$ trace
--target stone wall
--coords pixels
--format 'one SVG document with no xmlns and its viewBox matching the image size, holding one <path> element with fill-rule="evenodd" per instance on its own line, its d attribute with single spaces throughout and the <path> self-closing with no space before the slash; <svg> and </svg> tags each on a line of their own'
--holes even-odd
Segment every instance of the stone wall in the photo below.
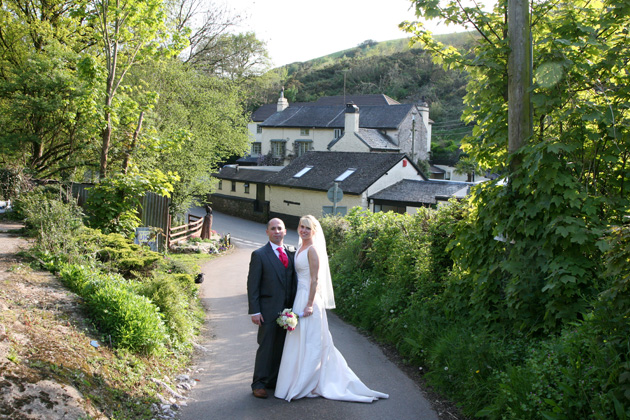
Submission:
<svg viewBox="0 0 630 420">
<path fill-rule="evenodd" d="M 218 194 L 210 194 L 209 199 L 211 208 L 225 214 L 262 223 L 267 223 L 269 219 L 269 202 L 263 202 L 260 209 L 256 209 L 256 200 L 229 196 Z"/>
</svg>

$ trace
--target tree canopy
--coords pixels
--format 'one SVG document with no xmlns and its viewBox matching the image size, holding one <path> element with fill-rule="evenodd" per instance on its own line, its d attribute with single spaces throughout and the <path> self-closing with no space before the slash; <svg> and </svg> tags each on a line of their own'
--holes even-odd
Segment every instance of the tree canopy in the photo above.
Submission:
<svg viewBox="0 0 630 420">
<path fill-rule="evenodd" d="M 21 167 L 34 177 L 73 181 L 94 181 L 112 175 L 159 171 L 174 173 L 173 210 L 181 210 L 195 198 L 211 191 L 210 175 L 222 160 L 245 151 L 248 139 L 245 107 L 248 99 L 243 86 L 265 69 L 266 46 L 251 33 L 241 34 L 230 32 L 241 18 L 216 5 L 193 0 L 55 0 L 43 2 L 8 0 L 0 3 L 0 165 Z"/>
</svg>

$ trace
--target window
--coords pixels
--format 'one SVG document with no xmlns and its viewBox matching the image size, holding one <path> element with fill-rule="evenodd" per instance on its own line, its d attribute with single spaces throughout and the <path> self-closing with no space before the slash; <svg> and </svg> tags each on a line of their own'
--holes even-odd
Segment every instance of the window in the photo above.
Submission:
<svg viewBox="0 0 630 420">
<path fill-rule="evenodd" d="M 305 167 L 293 176 L 295 178 L 299 178 L 305 174 L 311 169 L 312 169 L 312 166 L 307 166 Z"/>
<path fill-rule="evenodd" d="M 336 181 L 334 182 L 340 182 L 344 180 L 354 173 L 356 170 L 356 168 L 350 168 L 347 170 L 334 180 Z"/>
<path fill-rule="evenodd" d="M 322 209 L 322 215 L 324 216 L 329 215 L 333 215 L 333 211 L 334 207 L 332 206 L 323 206 Z M 343 206 L 338 206 L 337 205 L 335 214 L 339 215 L 344 216 L 347 214 L 347 207 Z"/>
<path fill-rule="evenodd" d="M 284 158 L 286 149 L 285 141 L 271 141 L 271 148 L 272 156 L 275 158 Z"/>
<path fill-rule="evenodd" d="M 244 192 L 245 194 L 249 194 L 250 192 L 250 187 L 249 183 L 245 183 L 244 186 Z"/>
<path fill-rule="evenodd" d="M 340 129 L 334 129 L 334 139 L 338 139 L 342 137 L 343 135 L 344 130 L 339 128 Z"/>
<path fill-rule="evenodd" d="M 234 192 L 236 191 L 236 183 L 235 181 L 231 181 L 231 191 Z"/>
<path fill-rule="evenodd" d="M 262 132 L 262 126 L 259 124 L 257 124 L 256 129 L 257 134 L 261 134 Z"/>
<path fill-rule="evenodd" d="M 254 156 L 258 156 L 262 154 L 262 150 L 261 143 L 259 142 L 253 142 L 251 145 L 251 155 Z"/>
<path fill-rule="evenodd" d="M 308 151 L 312 149 L 312 141 L 308 140 L 296 140 L 295 143 L 297 156 L 301 156 L 307 152 Z"/>
<path fill-rule="evenodd" d="M 300 135 L 305 136 L 311 135 L 310 134 L 310 129 L 308 128 L 301 128 L 300 131 Z"/>
<path fill-rule="evenodd" d="M 218 190 L 222 190 L 222 180 L 219 180 L 218 185 Z"/>
</svg>

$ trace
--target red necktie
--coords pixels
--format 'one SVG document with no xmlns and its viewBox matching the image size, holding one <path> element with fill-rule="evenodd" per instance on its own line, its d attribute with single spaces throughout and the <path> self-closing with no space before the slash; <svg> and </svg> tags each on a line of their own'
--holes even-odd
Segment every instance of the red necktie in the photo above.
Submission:
<svg viewBox="0 0 630 420">
<path fill-rule="evenodd" d="M 288 268 L 288 258 L 284 251 L 282 247 L 278 247 L 277 249 L 279 254 L 279 258 L 280 260 L 283 264 L 285 268 Z"/>
</svg>

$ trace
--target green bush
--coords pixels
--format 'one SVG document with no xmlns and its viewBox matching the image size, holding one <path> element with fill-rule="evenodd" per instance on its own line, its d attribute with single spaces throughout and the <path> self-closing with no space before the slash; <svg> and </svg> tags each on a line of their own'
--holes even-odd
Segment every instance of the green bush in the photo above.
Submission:
<svg viewBox="0 0 630 420">
<path fill-rule="evenodd" d="M 476 219 L 473 228 L 484 234 L 486 250 L 482 253 L 478 247 L 466 248 L 470 230 L 461 235 L 462 224 L 470 222 L 471 212 L 478 211 L 465 205 L 454 203 L 437 211 L 422 210 L 413 216 L 351 210 L 344 222 L 325 218 L 322 225 L 326 232 L 333 232 L 335 248 L 330 260 L 337 303 L 336 312 L 345 319 L 374 334 L 376 338 L 395 345 L 406 362 L 421 369 L 432 386 L 459 404 L 463 412 L 470 417 L 496 419 L 627 419 L 630 415 L 630 313 L 628 262 L 630 226 L 614 227 L 606 239 L 606 269 L 591 284 L 594 288 L 581 296 L 582 318 L 560 324 L 562 328 L 554 333 L 545 333 L 539 328 L 521 328 L 525 325 L 537 325 L 529 318 L 532 308 L 528 306 L 508 308 L 515 316 L 506 316 L 506 294 L 501 292 L 504 268 L 490 266 L 506 256 L 505 243 L 492 239 L 496 232 Z M 516 323 L 520 309 L 526 319 Z M 567 285 L 570 297 L 577 290 Z M 533 271 L 523 269 L 524 279 Z M 479 271 L 471 273 L 472 261 Z M 519 293 L 533 285 L 523 284 Z M 543 299 L 555 299 L 555 292 Z M 464 257 L 468 264 L 458 265 Z M 593 262 L 586 262 L 580 265 L 586 267 Z"/>
<path fill-rule="evenodd" d="M 160 265 L 163 258 L 161 254 L 150 250 L 146 247 L 135 244 L 120 234 L 112 233 L 106 235 L 95 229 L 87 229 L 77 236 L 76 241 L 83 247 L 85 254 L 93 256 L 95 260 L 101 262 L 108 271 L 117 272 L 128 278 L 148 277 Z"/>
<path fill-rule="evenodd" d="M 147 298 L 136 293 L 134 284 L 119 275 L 113 274 L 102 274 L 85 266 L 67 265 L 60 270 L 62 281 L 72 290 L 81 296 L 84 300 L 86 310 L 99 331 L 116 346 L 134 351 L 145 352 L 149 354 L 159 352 L 170 339 L 158 308 Z"/>
<path fill-rule="evenodd" d="M 171 344 L 175 346 L 190 344 L 204 318 L 203 310 L 196 300 L 198 293 L 198 288 L 194 281 L 193 277 L 187 274 L 167 274 L 159 273 L 139 287 L 138 292 L 149 299 L 155 305 L 159 308 L 171 338 Z"/>
<path fill-rule="evenodd" d="M 81 255 L 81 251 L 74 240 L 75 235 L 83 229 L 82 213 L 80 207 L 73 201 L 63 201 L 67 197 L 62 187 L 55 186 L 46 188 L 38 188 L 29 193 L 21 194 L 15 203 L 16 210 L 24 220 L 27 230 L 35 239 L 35 246 L 33 251 L 53 255 L 64 255 L 66 259 L 72 260 L 77 258 Z"/>
</svg>

